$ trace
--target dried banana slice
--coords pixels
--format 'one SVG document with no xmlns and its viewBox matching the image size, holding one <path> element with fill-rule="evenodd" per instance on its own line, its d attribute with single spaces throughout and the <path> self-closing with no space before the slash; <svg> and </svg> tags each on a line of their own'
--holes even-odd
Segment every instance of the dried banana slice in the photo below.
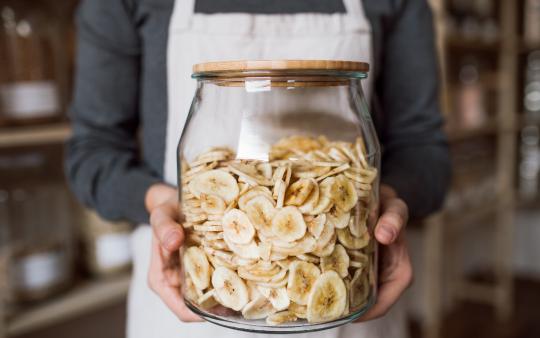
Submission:
<svg viewBox="0 0 540 338">
<path fill-rule="evenodd" d="M 321 258 L 320 265 L 323 272 L 332 270 L 337 272 L 340 276 L 340 277 L 344 278 L 348 275 L 348 271 L 350 260 L 345 249 L 342 245 L 336 244 L 334 250 L 331 255 Z"/>
<path fill-rule="evenodd" d="M 315 208 L 318 203 L 319 199 L 320 192 L 319 191 L 319 185 L 316 183 L 313 187 L 312 191 L 303 203 L 303 204 L 299 206 L 299 210 L 304 214 L 310 214 Z"/>
<path fill-rule="evenodd" d="M 256 166 L 247 164 L 238 163 L 234 163 L 229 165 L 228 169 L 233 173 L 237 175 L 247 183 L 252 186 L 260 186 L 258 185 L 267 186 L 272 186 L 273 184 L 270 178 L 266 177 L 264 172 L 260 172 Z"/>
<path fill-rule="evenodd" d="M 327 217 L 326 214 L 321 214 L 306 223 L 308 231 L 317 239 L 320 237 L 324 229 L 325 225 L 327 221 Z"/>
<path fill-rule="evenodd" d="M 296 315 L 290 311 L 286 310 L 286 311 L 279 312 L 269 315 L 266 320 L 266 323 L 270 325 L 277 325 L 284 324 L 284 323 L 296 321 L 298 319 Z"/>
<path fill-rule="evenodd" d="M 200 297 L 198 298 L 197 302 L 201 308 L 205 309 L 209 309 L 217 305 L 219 305 L 218 304 L 214 297 L 215 291 L 214 289 L 211 289 Z"/>
<path fill-rule="evenodd" d="M 336 147 L 330 147 L 327 152 L 330 157 L 334 160 L 340 162 L 345 162 L 345 163 L 349 162 L 349 158 L 342 152 L 340 148 Z M 338 142 L 334 142 L 335 145 Z"/>
<path fill-rule="evenodd" d="M 369 259 L 368 255 L 357 250 L 347 250 L 347 254 L 348 253 L 351 260 L 350 261 L 350 265 L 351 267 L 360 268 L 366 268 L 369 263 Z"/>
<path fill-rule="evenodd" d="M 269 267 L 263 267 L 259 262 L 254 265 L 246 266 L 239 266 L 238 271 L 239 276 L 247 280 L 258 282 L 270 282 L 274 277 L 280 273 L 282 269 L 278 266 L 273 264 Z"/>
<path fill-rule="evenodd" d="M 362 237 L 358 238 L 352 235 L 348 228 L 343 229 L 337 229 L 336 231 L 339 242 L 346 248 L 352 250 L 357 249 L 355 250 L 361 249 L 365 247 L 369 244 L 370 238 L 369 232 L 365 232 Z"/>
<path fill-rule="evenodd" d="M 329 246 L 332 246 L 331 250 L 326 254 L 329 255 L 333 250 L 333 242 L 335 242 L 335 231 L 333 224 L 327 221 L 325 223 L 322 231 L 316 242 L 316 246 L 313 252 L 316 256 L 322 257 L 321 253 L 327 251 Z M 332 241 L 333 237 L 334 240 Z"/>
<path fill-rule="evenodd" d="M 359 183 L 371 185 L 377 176 L 377 170 L 374 168 L 368 168 L 370 169 L 362 168 L 356 168 L 352 167 L 345 171 L 344 175 L 350 179 Z"/>
<path fill-rule="evenodd" d="M 273 252 L 279 253 L 291 256 L 296 256 L 313 251 L 317 245 L 316 239 L 307 233 L 304 237 L 295 243 L 294 247 L 281 247 L 274 245 L 272 249 Z"/>
<path fill-rule="evenodd" d="M 367 209 L 363 209 L 357 208 L 355 211 L 355 215 L 351 220 L 349 224 L 349 229 L 352 235 L 356 237 L 360 237 L 362 236 L 368 231 L 367 226 L 368 211 Z"/>
<path fill-rule="evenodd" d="M 225 214 L 222 219 L 222 226 L 226 237 L 232 242 L 236 244 L 247 244 L 251 242 L 255 234 L 255 230 L 250 220 L 246 214 L 242 211 L 238 209 L 232 209 Z"/>
<path fill-rule="evenodd" d="M 247 203 L 251 201 L 253 199 L 257 197 L 263 196 L 267 198 L 269 202 L 270 202 L 274 205 L 275 205 L 275 201 L 273 200 L 272 193 L 267 187 L 257 186 L 246 191 L 245 193 L 241 194 L 238 200 L 238 205 L 241 210 L 245 211 Z"/>
<path fill-rule="evenodd" d="M 285 258 L 280 260 L 275 261 L 276 263 L 277 264 L 284 269 L 289 269 L 290 264 L 294 261 L 290 258 L 286 258 L 288 257 Z"/>
<path fill-rule="evenodd" d="M 327 173 L 321 176 L 316 178 L 317 181 L 321 181 L 326 178 L 337 174 L 345 171 L 350 168 L 350 165 L 347 163 L 344 164 L 331 170 Z"/>
<path fill-rule="evenodd" d="M 319 185 L 319 198 L 316 205 L 308 214 L 313 215 L 318 215 L 322 213 L 327 212 L 331 209 L 333 205 L 333 201 L 332 194 L 333 186 L 335 183 L 335 177 L 328 177 L 322 181 Z"/>
<path fill-rule="evenodd" d="M 220 225 L 207 225 L 204 224 L 200 225 L 194 225 L 193 227 L 195 231 L 206 232 L 219 232 L 223 231 L 223 227 Z"/>
<path fill-rule="evenodd" d="M 369 282 L 367 274 L 364 269 L 357 269 L 354 274 L 353 278 L 351 282 L 350 295 L 350 306 L 352 309 L 356 309 L 360 307 L 364 306 L 367 301 L 369 294 Z"/>
<path fill-rule="evenodd" d="M 191 163 L 192 168 L 193 167 L 208 163 L 222 161 L 230 159 L 232 154 L 230 151 L 216 150 L 214 151 L 210 151 L 203 154 L 199 155 L 195 161 Z"/>
<path fill-rule="evenodd" d="M 287 276 L 287 272 L 286 270 L 282 270 L 285 274 L 283 278 L 280 280 L 273 281 L 267 282 L 257 282 L 257 285 L 264 287 L 271 288 L 279 288 L 286 287 L 288 280 Z"/>
<path fill-rule="evenodd" d="M 197 288 L 190 277 L 186 275 L 184 282 L 184 293 L 185 297 L 191 301 L 196 302 L 203 294 L 201 290 L 197 289 Z"/>
<path fill-rule="evenodd" d="M 326 215 L 329 221 L 333 224 L 336 229 L 341 229 L 346 228 L 349 224 L 349 220 L 351 219 L 351 215 L 350 212 L 343 212 L 339 209 L 336 206 L 329 211 Z"/>
<path fill-rule="evenodd" d="M 221 215 L 225 212 L 226 208 L 226 204 L 224 200 L 218 196 L 212 195 L 200 194 L 200 205 L 202 210 L 209 214 L 217 215 Z"/>
<path fill-rule="evenodd" d="M 204 239 L 201 242 L 202 247 L 203 246 L 207 246 L 218 250 L 227 250 L 230 248 L 229 247 L 224 240 L 210 240 Z"/>
<path fill-rule="evenodd" d="M 244 209 L 248 217 L 253 225 L 258 231 L 267 236 L 273 236 L 272 227 L 272 221 L 276 214 L 276 210 L 273 203 L 269 201 L 266 196 L 257 196 L 252 199 L 245 205 Z"/>
<path fill-rule="evenodd" d="M 288 255 L 276 252 L 272 250 L 272 252 L 270 256 L 270 261 L 280 261 L 285 259 L 289 256 Z"/>
<path fill-rule="evenodd" d="M 289 186 L 286 192 L 284 205 L 302 206 L 307 199 L 310 195 L 317 183 L 314 179 L 300 179 Z"/>
<path fill-rule="evenodd" d="M 294 261 L 290 263 L 289 270 L 289 274 L 287 286 L 287 293 L 290 299 L 296 303 L 302 305 L 307 305 L 309 295 L 311 292 L 315 282 L 321 274 L 319 269 L 315 264 L 302 261 Z"/>
<path fill-rule="evenodd" d="M 263 162 L 256 165 L 256 167 L 258 172 L 267 179 L 269 179 L 271 180 L 273 176 L 273 169 L 271 164 L 267 162 Z"/>
<path fill-rule="evenodd" d="M 319 177 L 320 177 L 326 174 L 331 170 L 331 166 L 317 166 L 314 162 L 311 166 L 311 164 L 303 167 L 299 167 L 293 172 L 293 176 L 300 178 L 309 178 L 313 179 Z M 309 160 L 307 157 L 305 159 Z"/>
<path fill-rule="evenodd" d="M 259 244 L 258 242 L 259 255 L 263 260 L 268 261 L 270 260 L 270 256 L 272 251 L 272 247 L 271 243 L 265 242 L 260 242 Z"/>
<path fill-rule="evenodd" d="M 309 254 L 300 254 L 302 255 L 297 255 L 296 257 L 304 261 L 316 264 L 319 264 L 320 260 L 320 258 L 316 256 Z"/>
<path fill-rule="evenodd" d="M 213 255 L 207 254 L 207 257 L 210 262 L 214 268 L 221 266 L 231 269 L 233 269 L 233 270 L 237 268 L 237 266 L 228 261 L 227 260 Z"/>
<path fill-rule="evenodd" d="M 244 306 L 242 310 L 242 314 L 245 319 L 254 320 L 259 319 L 263 319 L 276 312 L 276 309 L 272 305 L 270 301 L 265 296 L 259 295 L 258 297 L 252 300 Z"/>
<path fill-rule="evenodd" d="M 259 285 L 257 287 L 260 293 L 269 300 L 273 307 L 275 309 L 279 311 L 284 310 L 288 308 L 290 303 L 290 300 L 287 294 L 287 290 L 283 287 L 279 288 L 270 288 Z"/>
<path fill-rule="evenodd" d="M 327 245 L 321 248 L 315 249 L 312 253 L 317 256 L 320 257 L 324 257 L 329 255 L 333 252 L 335 244 L 336 244 L 337 237 L 335 232 L 334 232 Z"/>
<path fill-rule="evenodd" d="M 232 309 L 239 312 L 249 301 L 249 295 L 248 290 L 244 282 L 234 271 L 224 267 L 217 267 L 212 274 L 212 286 L 214 287 L 217 300 L 224 306 Z"/>
<path fill-rule="evenodd" d="M 205 213 L 197 214 L 189 213 L 185 213 L 185 219 L 187 223 L 192 223 L 194 224 L 201 223 L 207 220 L 207 214 Z"/>
<path fill-rule="evenodd" d="M 253 240 L 246 244 L 241 244 L 233 243 L 229 237 L 225 233 L 224 240 L 230 250 L 240 258 L 249 259 L 256 259 L 260 258 L 259 255 L 259 250 L 257 244 Z"/>
<path fill-rule="evenodd" d="M 247 280 L 245 282 L 248 289 L 248 292 L 250 301 L 262 296 L 258 290 L 257 288 L 257 284 L 254 282 Z"/>
<path fill-rule="evenodd" d="M 288 206 L 283 208 L 277 212 L 272 221 L 272 230 L 273 234 L 282 240 L 290 242 L 295 241 L 301 238 L 305 235 L 306 231 L 306 225 L 302 216 L 298 208 L 292 206 Z"/>
<path fill-rule="evenodd" d="M 188 187 L 191 193 L 198 198 L 200 198 L 201 194 L 220 196 L 226 203 L 230 203 L 238 197 L 239 193 L 239 188 L 237 182 L 233 176 L 221 170 L 214 169 L 209 171 L 204 172 L 197 175 L 189 182 Z"/>
<path fill-rule="evenodd" d="M 349 212 L 356 204 L 358 200 L 358 196 L 354 185 L 346 176 L 342 175 L 335 176 L 335 182 L 331 189 L 331 193 L 333 201 L 335 205 L 336 209 L 344 213 Z"/>
<path fill-rule="evenodd" d="M 347 316 L 350 312 L 350 295 L 351 281 L 349 277 L 343 279 L 346 289 L 346 303 L 344 311 L 342 314 L 342 316 Z"/>
<path fill-rule="evenodd" d="M 305 305 L 300 305 L 294 302 L 291 302 L 288 309 L 291 312 L 297 317 L 302 319 L 306 319 L 307 317 L 307 306 Z"/>
<path fill-rule="evenodd" d="M 197 247 L 193 246 L 186 249 L 183 255 L 183 260 L 184 268 L 186 272 L 190 277 L 194 285 L 200 290 L 204 290 L 209 286 L 210 282 L 211 270 L 210 265 L 207 259 L 206 255 L 203 250 L 202 250 Z"/>
<path fill-rule="evenodd" d="M 343 279 L 334 271 L 328 271 L 321 274 L 315 282 L 312 291 L 309 295 L 307 305 L 307 318 L 308 322 L 313 323 L 326 322 L 334 320 L 340 317 L 344 311 L 346 306 L 346 300 L 347 292 Z"/>
</svg>

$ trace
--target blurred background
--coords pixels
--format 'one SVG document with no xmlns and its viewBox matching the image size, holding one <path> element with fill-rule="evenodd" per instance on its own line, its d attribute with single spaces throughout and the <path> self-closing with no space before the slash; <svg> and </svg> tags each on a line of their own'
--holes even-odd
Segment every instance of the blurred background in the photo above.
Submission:
<svg viewBox="0 0 540 338">
<path fill-rule="evenodd" d="M 444 209 L 429 219 L 411 222 L 408 231 L 416 277 L 403 302 L 409 312 L 411 337 L 540 337 L 540 206 L 540 0 L 432 0 L 442 79 L 441 98 L 452 155 L 454 178 Z M 125 328 L 125 299 L 129 284 L 131 255 L 129 245 L 130 224 L 106 222 L 79 206 L 67 189 L 62 170 L 63 142 L 71 135 L 67 115 L 72 83 L 76 32 L 72 23 L 78 0 L 0 0 L 0 337 L 123 337 Z"/>
</svg>

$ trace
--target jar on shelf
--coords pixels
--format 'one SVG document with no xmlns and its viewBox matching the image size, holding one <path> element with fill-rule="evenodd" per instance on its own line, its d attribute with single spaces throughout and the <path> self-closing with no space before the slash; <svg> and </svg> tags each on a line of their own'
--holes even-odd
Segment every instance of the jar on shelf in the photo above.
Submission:
<svg viewBox="0 0 540 338">
<path fill-rule="evenodd" d="M 353 321 L 370 308 L 376 299 L 377 271 L 377 245 L 372 233 L 378 214 L 380 148 L 360 81 L 367 77 L 369 65 L 361 62 L 288 60 L 284 61 L 248 61 L 195 64 L 193 77 L 198 84 L 189 116 L 178 146 L 178 178 L 186 241 L 180 253 L 182 262 L 182 291 L 188 307 L 209 322 L 236 329 L 258 332 L 305 332 L 331 328 Z"/>
<path fill-rule="evenodd" d="M 102 219 L 93 211 L 85 210 L 82 225 L 82 233 L 84 242 L 86 263 L 91 273 L 100 276 L 106 276 L 115 274 L 126 271 L 130 268 L 132 260 L 132 255 L 130 243 L 130 237 L 132 226 L 126 222 L 108 222 Z"/>
<path fill-rule="evenodd" d="M 460 80 L 458 91 L 457 104 L 459 115 L 458 127 L 466 129 L 472 129 L 479 128 L 485 125 L 488 117 L 486 110 L 486 91 L 481 80 L 481 70 L 477 61 L 473 58 L 472 58 L 464 63 L 459 70 L 459 82 Z"/>
<path fill-rule="evenodd" d="M 68 194 L 64 187 L 59 184 L 43 184 L 43 185 L 21 188 L 10 189 L 9 204 L 10 208 L 9 223 L 10 249 L 11 255 L 9 265 L 10 288 L 16 301 L 23 302 L 42 300 L 68 287 L 72 281 L 73 268 L 72 235 L 69 210 L 70 210 Z"/>
<path fill-rule="evenodd" d="M 48 12 L 46 7 L 37 2 L 5 1 L 0 4 L 0 63 L 3 69 L 0 73 L 0 121 L 18 122 L 22 120 L 50 118 L 59 116 L 61 108 L 59 81 L 59 47 L 60 33 L 52 17 Z"/>
</svg>

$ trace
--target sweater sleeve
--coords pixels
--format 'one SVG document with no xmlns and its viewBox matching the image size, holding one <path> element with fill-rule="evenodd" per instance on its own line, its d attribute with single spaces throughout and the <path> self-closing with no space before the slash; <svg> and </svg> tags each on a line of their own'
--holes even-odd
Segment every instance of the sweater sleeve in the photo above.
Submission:
<svg viewBox="0 0 540 338">
<path fill-rule="evenodd" d="M 133 5 L 129 1 L 85 0 L 80 6 L 77 14 L 78 42 L 76 73 L 74 95 L 70 114 L 73 130 L 73 135 L 67 144 L 65 165 L 67 178 L 73 191 L 81 202 L 97 211 L 102 217 L 112 220 L 126 220 L 139 223 L 148 221 L 148 215 L 143 204 L 146 191 L 150 185 L 160 180 L 140 159 L 140 151 L 138 139 L 139 119 L 138 103 L 141 48 L 136 26 L 132 19 Z"/>
<path fill-rule="evenodd" d="M 395 19 L 386 25 L 383 34 L 381 72 L 376 85 L 382 111 L 381 142 L 383 150 L 382 165 L 382 182 L 393 187 L 401 198 L 408 204 L 412 217 L 423 217 L 437 210 L 442 204 L 450 179 L 450 162 L 447 141 L 442 129 L 443 121 L 439 106 L 438 69 L 434 38 L 434 32 L 431 11 L 426 0 L 402 0 Z"/>
</svg>

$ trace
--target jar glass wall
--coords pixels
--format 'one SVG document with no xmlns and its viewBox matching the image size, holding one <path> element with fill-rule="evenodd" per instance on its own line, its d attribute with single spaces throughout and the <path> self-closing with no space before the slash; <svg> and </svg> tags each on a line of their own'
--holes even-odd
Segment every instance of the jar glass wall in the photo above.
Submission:
<svg viewBox="0 0 540 338">
<path fill-rule="evenodd" d="M 184 297 L 188 306 L 208 321 L 232 328 L 261 332 L 297 332 L 318 330 L 337 326 L 355 320 L 373 304 L 376 296 L 377 247 L 372 234 L 378 211 L 378 176 L 380 164 L 380 149 L 360 82 L 367 76 L 368 64 L 353 62 L 319 61 L 252 61 L 202 64 L 194 67 L 198 85 L 189 116 L 178 147 L 178 178 L 186 241 L 181 253 Z"/>
</svg>

